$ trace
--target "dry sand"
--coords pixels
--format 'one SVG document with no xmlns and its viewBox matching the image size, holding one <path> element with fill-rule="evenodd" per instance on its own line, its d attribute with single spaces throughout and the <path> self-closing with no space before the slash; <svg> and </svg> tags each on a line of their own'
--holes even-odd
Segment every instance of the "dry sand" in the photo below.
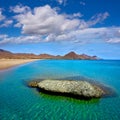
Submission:
<svg viewBox="0 0 120 120">
<path fill-rule="evenodd" d="M 39 60 L 37 59 L 0 59 L 0 70 L 2 70 L 13 67 L 18 65 L 23 64 L 34 61 Z"/>
</svg>

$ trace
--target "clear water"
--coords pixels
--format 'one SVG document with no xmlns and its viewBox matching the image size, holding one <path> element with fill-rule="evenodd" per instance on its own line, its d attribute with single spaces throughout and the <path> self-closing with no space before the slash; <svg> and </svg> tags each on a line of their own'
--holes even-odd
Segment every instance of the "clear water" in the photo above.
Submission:
<svg viewBox="0 0 120 120">
<path fill-rule="evenodd" d="M 0 120 L 120 120 L 120 61 L 110 61 L 106 60 L 98 61 L 89 61 L 69 60 L 41 60 L 23 65 L 4 71 L 0 71 Z M 30 80 L 37 79 L 82 79 L 86 78 L 101 82 L 112 87 L 114 89 L 115 89 L 118 95 L 115 97 L 104 98 L 98 99 L 93 99 L 89 101 L 79 100 L 71 98 L 59 96 L 52 96 L 37 92 L 36 89 L 30 88 L 26 86 L 26 82 Z"/>
</svg>

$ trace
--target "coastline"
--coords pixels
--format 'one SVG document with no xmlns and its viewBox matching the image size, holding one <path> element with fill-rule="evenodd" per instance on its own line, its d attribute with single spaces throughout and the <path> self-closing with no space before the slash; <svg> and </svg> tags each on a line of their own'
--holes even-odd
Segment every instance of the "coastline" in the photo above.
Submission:
<svg viewBox="0 0 120 120">
<path fill-rule="evenodd" d="M 3 70 L 5 70 L 12 67 L 23 64 L 31 62 L 38 60 L 41 60 L 39 59 L 0 59 L 0 71 Z"/>
</svg>

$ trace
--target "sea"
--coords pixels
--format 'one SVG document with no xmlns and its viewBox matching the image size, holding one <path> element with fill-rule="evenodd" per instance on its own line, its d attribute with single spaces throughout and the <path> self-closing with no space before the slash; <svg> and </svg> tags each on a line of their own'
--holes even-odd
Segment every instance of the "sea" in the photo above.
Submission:
<svg viewBox="0 0 120 120">
<path fill-rule="evenodd" d="M 0 120 L 120 120 L 120 60 L 39 60 L 33 62 L 22 65 L 17 66 L 0 72 Z M 104 97 L 99 99 L 83 100 L 62 96 L 58 96 L 46 94 L 39 91 L 35 88 L 31 88 L 27 85 L 29 81 L 38 80 L 44 80 L 44 79 L 67 80 L 88 80 L 108 86 L 115 91 L 116 95 Z"/>
</svg>

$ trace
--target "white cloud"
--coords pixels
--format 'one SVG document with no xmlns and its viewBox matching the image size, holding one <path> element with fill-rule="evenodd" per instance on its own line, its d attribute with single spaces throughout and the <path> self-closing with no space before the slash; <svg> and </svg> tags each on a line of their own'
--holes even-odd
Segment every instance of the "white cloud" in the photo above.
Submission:
<svg viewBox="0 0 120 120">
<path fill-rule="evenodd" d="M 98 23 L 100 23 L 104 21 L 109 15 L 109 13 L 107 12 L 103 13 L 101 13 L 94 15 L 96 16 L 91 17 L 91 19 L 87 22 L 88 26 L 92 26 Z"/>
<path fill-rule="evenodd" d="M 3 24 L 0 25 L 0 27 L 7 27 L 13 23 L 13 21 L 11 20 L 5 20 Z"/>
<path fill-rule="evenodd" d="M 4 34 L 0 34 L 0 40 L 2 40 L 8 37 L 8 35 Z"/>
<path fill-rule="evenodd" d="M 63 3 L 63 0 L 57 0 L 58 3 L 61 4 Z"/>
<path fill-rule="evenodd" d="M 23 6 L 23 9 L 22 8 L 22 6 L 20 6 L 20 8 L 25 11 L 22 11 L 22 13 L 17 14 L 14 18 L 18 21 L 16 25 L 14 26 L 18 27 L 22 27 L 22 33 L 28 34 L 45 35 L 49 35 L 53 34 L 56 35 L 63 34 L 73 31 L 77 29 L 82 29 L 90 27 L 98 23 L 100 23 L 105 20 L 108 16 L 108 13 L 106 12 L 102 14 L 103 13 L 97 14 L 98 15 L 92 17 L 89 21 L 86 21 L 82 19 L 81 19 L 77 17 L 82 17 L 82 14 L 80 13 L 75 13 L 72 15 L 62 14 L 58 14 L 56 9 L 55 11 L 54 7 L 53 9 L 48 5 L 44 5 L 46 6 L 38 7 L 34 8 L 33 10 L 29 9 L 26 10 L 28 10 L 27 13 L 25 8 L 30 8 L 26 6 Z M 19 8 L 18 5 L 16 8 L 16 5 L 13 9 Z"/>
<path fill-rule="evenodd" d="M 38 43 L 42 41 L 42 37 L 40 36 L 32 36 L 34 35 L 26 36 L 12 37 L 10 37 L 6 35 L 0 35 L 0 44 L 9 44 L 7 43 L 12 44 L 17 44 L 30 43 Z"/>
<path fill-rule="evenodd" d="M 0 7 L 0 21 L 4 20 L 5 18 L 5 17 L 2 13 L 2 9 Z"/>
<path fill-rule="evenodd" d="M 116 34 L 120 29 L 120 27 L 116 27 L 108 28 L 105 27 L 101 28 L 87 28 L 82 30 L 81 28 L 81 30 L 77 30 L 66 33 L 56 35 L 54 34 L 50 34 L 46 36 L 38 35 L 31 35 L 15 37 L 10 37 L 6 35 L 1 35 L 0 38 L 0 44 L 13 43 L 11 44 L 15 43 L 17 44 L 28 43 L 32 43 L 47 42 L 51 41 L 58 42 L 58 41 L 63 42 L 67 41 L 68 42 L 80 44 L 97 43 L 120 43 L 120 37 L 116 36 Z"/>
<path fill-rule="evenodd" d="M 105 31 L 109 31 L 105 28 L 85 28 L 87 29 L 80 30 L 72 31 L 69 33 L 57 36 L 56 39 L 56 40 L 60 41 L 61 40 L 65 41 L 63 40 L 68 40 L 74 42 L 81 43 L 85 43 L 92 42 L 94 40 L 98 39 L 100 36 L 100 38 L 104 35 Z"/>
<path fill-rule="evenodd" d="M 14 6 L 16 7 L 10 7 L 10 10 L 14 12 L 15 13 L 22 13 L 26 12 L 30 10 L 30 7 L 26 6 L 22 6 L 21 4 L 19 5 Z"/>
<path fill-rule="evenodd" d="M 57 0 L 57 1 L 61 6 L 61 4 L 66 5 L 67 0 Z"/>
<path fill-rule="evenodd" d="M 50 35 L 47 37 L 46 37 L 45 41 L 68 41 L 74 43 L 81 43 L 79 44 L 83 43 L 81 44 L 85 43 L 83 44 L 92 43 L 109 43 L 118 42 L 118 40 L 116 40 L 116 34 L 120 29 L 119 27 L 117 28 L 118 27 L 109 28 L 104 27 L 100 28 L 89 28 L 78 30 L 73 31 L 63 34 L 55 36 L 54 35 Z M 120 37 L 117 37 L 117 39 L 120 39 Z M 111 37 L 112 39 L 114 41 L 111 41 Z M 114 37 L 115 39 L 113 39 Z"/>
<path fill-rule="evenodd" d="M 13 23 L 13 20 L 11 20 L 7 19 L 5 15 L 2 14 L 2 9 L 0 7 L 0 28 L 3 27 L 7 27 Z"/>
<path fill-rule="evenodd" d="M 106 41 L 109 43 L 120 43 L 120 37 L 118 38 L 111 38 L 108 40 Z"/>
<path fill-rule="evenodd" d="M 74 12 L 73 17 L 81 17 L 84 16 L 80 13 L 75 13 Z"/>
<path fill-rule="evenodd" d="M 48 5 L 41 7 L 37 7 L 32 11 L 30 10 L 29 12 L 16 15 L 15 18 L 18 22 L 17 25 L 22 26 L 22 33 L 31 34 L 47 35 L 50 34 L 63 34 L 61 33 L 65 32 L 76 29 L 79 25 L 80 23 L 79 19 L 74 18 L 72 19 L 67 18 L 67 16 L 62 14 L 58 14 L 56 10 L 51 8 L 49 5 Z"/>
<path fill-rule="evenodd" d="M 87 4 L 85 2 L 81 1 L 80 0 L 80 5 L 86 6 L 85 5 Z"/>
<path fill-rule="evenodd" d="M 111 28 L 110 30 L 106 28 L 92 28 L 92 26 L 103 21 L 107 18 L 109 14 L 107 12 L 98 14 L 96 16 L 90 17 L 92 18 L 88 21 L 86 21 L 80 17 L 82 17 L 82 14 L 80 13 L 75 13 L 71 15 L 65 14 L 59 14 L 56 9 L 52 8 L 48 5 L 47 5 L 40 7 L 36 7 L 33 9 L 32 9 L 27 6 L 18 5 L 14 7 L 10 7 L 11 11 L 12 11 L 16 14 L 14 17 L 14 19 L 18 22 L 13 26 L 18 27 L 20 27 L 22 32 L 22 33 L 26 34 L 26 36 L 24 35 L 17 37 L 9 37 L 7 36 L 0 41 L 0 44 L 11 43 L 15 43 L 19 44 L 24 43 L 36 43 L 40 42 L 59 41 L 69 41 L 75 43 L 75 42 L 80 43 L 84 42 L 85 43 L 99 38 L 100 39 L 108 40 L 113 34 L 113 33 L 118 35 L 119 31 L 115 28 Z M 4 27 L 9 25 L 12 24 L 13 21 L 9 20 L 6 20 L 2 26 L 4 26 Z"/>
<path fill-rule="evenodd" d="M 102 23 L 106 18 L 107 20 L 107 18 L 109 15 L 109 13 L 107 12 L 103 13 L 100 13 L 95 15 L 90 18 L 90 20 L 86 21 L 81 19 L 80 21 L 80 25 L 79 28 L 82 29 L 91 27 L 99 23 Z"/>
<path fill-rule="evenodd" d="M 80 20 L 77 18 L 80 18 L 84 16 L 79 12 L 77 13 L 69 14 L 65 14 L 65 13 L 61 15 L 65 17 L 64 18 L 70 19 L 70 20 L 74 19 L 78 19 L 80 23 Z"/>
</svg>

